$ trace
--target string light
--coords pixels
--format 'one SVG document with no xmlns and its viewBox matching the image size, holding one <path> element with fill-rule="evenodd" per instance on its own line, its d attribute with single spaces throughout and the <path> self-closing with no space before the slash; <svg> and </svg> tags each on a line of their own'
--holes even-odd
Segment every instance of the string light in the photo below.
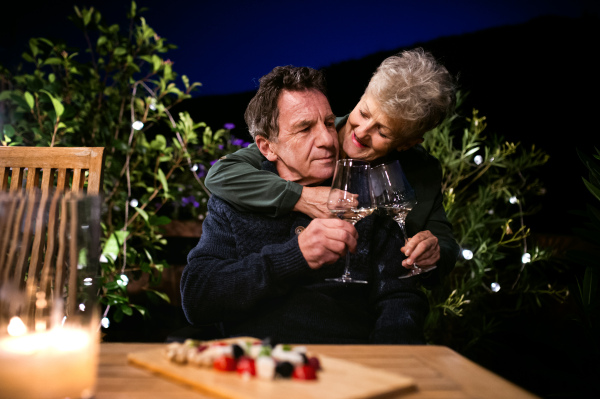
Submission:
<svg viewBox="0 0 600 399">
<path fill-rule="evenodd" d="M 509 202 L 512 204 L 516 204 L 518 201 L 517 197 L 515 196 L 513 196 L 509 198 Z"/>
<path fill-rule="evenodd" d="M 473 257 L 473 252 L 471 250 L 467 249 L 463 249 L 462 254 L 463 258 L 466 260 L 471 260 Z"/>
<path fill-rule="evenodd" d="M 492 282 L 490 286 L 491 290 L 496 293 L 496 292 L 500 291 L 501 287 L 499 283 L 495 282 Z"/>
<path fill-rule="evenodd" d="M 135 130 L 140 130 L 144 127 L 144 123 L 138 120 L 132 123 L 132 128 Z"/>
<path fill-rule="evenodd" d="M 478 155 L 474 157 L 474 162 L 476 165 L 480 165 L 483 161 L 483 157 L 480 155 Z"/>
<path fill-rule="evenodd" d="M 530 263 L 531 261 L 531 256 L 528 252 L 524 253 L 521 259 L 521 260 L 523 264 Z"/>
<path fill-rule="evenodd" d="M 139 204 L 137 199 L 132 199 L 130 202 L 130 206 L 133 206 L 131 207 L 136 208 L 138 205 Z"/>
<path fill-rule="evenodd" d="M 86 308 L 84 303 L 80 303 L 79 305 L 79 309 L 83 312 L 85 311 L 85 307 Z"/>
<path fill-rule="evenodd" d="M 190 171 L 196 172 L 199 168 L 198 164 L 194 164 L 190 169 L 192 170 Z"/>
<path fill-rule="evenodd" d="M 104 328 L 108 328 L 110 325 L 110 319 L 109 321 L 108 317 L 103 317 L 101 321 L 101 326 Z"/>
<path fill-rule="evenodd" d="M 128 277 L 124 274 L 122 274 L 121 276 L 120 274 L 120 278 L 117 282 L 118 285 L 122 287 L 126 287 L 129 282 L 129 281 Z"/>
</svg>

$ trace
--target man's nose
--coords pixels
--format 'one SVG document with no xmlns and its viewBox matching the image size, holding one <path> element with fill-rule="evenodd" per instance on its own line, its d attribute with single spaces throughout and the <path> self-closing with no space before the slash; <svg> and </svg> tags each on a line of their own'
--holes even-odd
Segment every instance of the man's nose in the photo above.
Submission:
<svg viewBox="0 0 600 399">
<path fill-rule="evenodd" d="M 315 142 L 317 146 L 322 147 L 331 147 L 335 145 L 335 140 L 337 140 L 337 134 L 329 129 L 327 127 L 325 124 L 321 124 L 316 132 L 317 136 Z"/>
</svg>

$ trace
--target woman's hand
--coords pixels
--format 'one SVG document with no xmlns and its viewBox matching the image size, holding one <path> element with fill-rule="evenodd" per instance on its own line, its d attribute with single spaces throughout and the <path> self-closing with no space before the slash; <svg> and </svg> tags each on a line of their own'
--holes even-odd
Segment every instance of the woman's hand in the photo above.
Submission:
<svg viewBox="0 0 600 399">
<path fill-rule="evenodd" d="M 432 234 L 428 229 L 427 231 L 422 231 L 409 238 L 407 243 L 400 250 L 408 257 L 402 261 L 402 266 L 410 270 L 415 262 L 420 268 L 426 269 L 431 266 L 434 266 L 440 258 L 440 249 L 437 237 Z"/>
<path fill-rule="evenodd" d="M 292 210 L 301 212 L 309 216 L 314 219 L 319 218 L 330 218 L 334 215 L 328 210 L 327 205 L 328 196 L 329 196 L 330 187 L 321 186 L 315 187 L 308 187 L 304 186 L 300 198 Z"/>
</svg>

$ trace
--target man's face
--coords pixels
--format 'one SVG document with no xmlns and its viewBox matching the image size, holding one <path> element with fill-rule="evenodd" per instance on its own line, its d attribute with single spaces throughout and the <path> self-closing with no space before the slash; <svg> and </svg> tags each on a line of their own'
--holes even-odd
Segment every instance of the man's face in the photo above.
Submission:
<svg viewBox="0 0 600 399">
<path fill-rule="evenodd" d="M 280 176 L 286 180 L 293 181 L 303 185 L 308 185 L 321 182 L 331 177 L 334 173 L 338 150 L 338 140 L 335 128 L 335 119 L 327 99 L 321 92 L 316 90 L 294 91 L 285 91 L 281 93 L 278 100 L 279 117 L 278 121 L 279 129 L 279 134 L 276 142 L 271 142 L 263 138 L 257 138 L 257 144 L 263 153 L 270 161 L 275 162 Z"/>
</svg>

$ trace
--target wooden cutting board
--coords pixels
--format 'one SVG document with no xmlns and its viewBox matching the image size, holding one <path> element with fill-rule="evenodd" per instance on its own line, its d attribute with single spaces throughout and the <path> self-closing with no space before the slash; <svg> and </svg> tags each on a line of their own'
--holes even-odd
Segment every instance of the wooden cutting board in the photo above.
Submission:
<svg viewBox="0 0 600 399">
<path fill-rule="evenodd" d="M 164 354 L 165 347 L 128 354 L 128 359 L 131 363 L 148 369 L 161 375 L 189 385 L 199 390 L 230 399 L 351 399 L 382 398 L 415 389 L 415 383 L 411 378 L 339 359 L 317 355 L 323 368 L 318 373 L 318 379 L 310 381 L 283 379 L 268 381 L 255 378 L 245 379 L 235 372 L 222 372 L 211 368 L 177 364 L 167 359 Z"/>
</svg>

